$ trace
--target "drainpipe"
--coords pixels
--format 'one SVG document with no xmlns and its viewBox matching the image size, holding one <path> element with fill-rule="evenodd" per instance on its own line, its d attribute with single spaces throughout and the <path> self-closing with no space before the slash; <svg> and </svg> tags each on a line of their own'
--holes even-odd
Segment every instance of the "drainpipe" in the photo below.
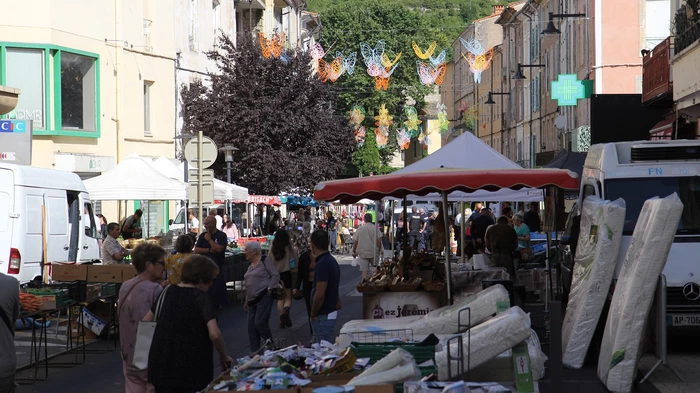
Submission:
<svg viewBox="0 0 700 393">
<path fill-rule="evenodd" d="M 120 69 L 122 53 L 121 28 L 122 20 L 121 22 L 120 1 L 118 0 L 114 0 L 115 18 L 114 16 L 115 62 L 115 96 L 116 140 L 116 163 L 119 164 L 122 150 L 121 119 L 120 92 Z M 122 217 L 122 205 L 120 201 L 118 204 L 118 217 Z"/>
</svg>

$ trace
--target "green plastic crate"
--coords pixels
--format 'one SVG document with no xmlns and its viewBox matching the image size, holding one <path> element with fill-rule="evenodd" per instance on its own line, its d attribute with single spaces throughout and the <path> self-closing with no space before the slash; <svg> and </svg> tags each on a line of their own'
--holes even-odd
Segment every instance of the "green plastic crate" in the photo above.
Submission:
<svg viewBox="0 0 700 393">
<path fill-rule="evenodd" d="M 435 355 L 435 346 L 418 346 L 413 343 L 359 343 L 353 342 L 351 345 L 358 359 L 361 358 L 370 358 L 370 365 L 375 363 L 386 356 L 397 348 L 402 348 L 411 354 L 414 358 L 417 364 L 420 364 L 430 360 L 434 361 Z"/>
</svg>

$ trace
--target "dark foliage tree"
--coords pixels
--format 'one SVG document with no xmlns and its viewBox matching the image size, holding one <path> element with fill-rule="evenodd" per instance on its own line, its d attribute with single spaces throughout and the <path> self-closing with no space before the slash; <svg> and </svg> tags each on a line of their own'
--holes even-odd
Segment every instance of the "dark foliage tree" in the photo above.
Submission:
<svg viewBox="0 0 700 393">
<path fill-rule="evenodd" d="M 305 53 L 286 53 L 286 59 L 264 58 L 257 40 L 252 40 L 250 33 L 241 33 L 236 45 L 227 37 L 220 39 L 217 51 L 208 53 L 209 58 L 216 61 L 218 70 L 212 77 L 211 87 L 207 88 L 200 81 L 191 84 L 182 92 L 184 125 L 185 131 L 196 133 L 200 129 L 220 146 L 232 144 L 241 150 L 235 152 L 232 174 L 232 181 L 248 188 L 251 193 L 277 195 L 281 192 L 309 193 L 318 182 L 336 178 L 341 174 L 350 158 L 351 147 L 354 143 L 353 132 L 346 119 L 335 115 L 337 97 L 330 87 L 311 74 L 310 57 Z M 214 167 L 219 175 L 224 173 L 224 163 L 221 156 Z"/>
</svg>

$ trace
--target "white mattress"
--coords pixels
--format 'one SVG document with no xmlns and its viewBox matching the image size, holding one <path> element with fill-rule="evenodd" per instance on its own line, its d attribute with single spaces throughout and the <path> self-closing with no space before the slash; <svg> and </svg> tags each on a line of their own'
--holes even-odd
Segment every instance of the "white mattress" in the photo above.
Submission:
<svg viewBox="0 0 700 393">
<path fill-rule="evenodd" d="M 462 334 L 463 340 L 462 350 L 464 354 L 470 353 L 469 369 L 473 369 L 496 357 L 511 348 L 527 339 L 531 333 L 529 316 L 516 306 L 471 329 L 471 343 L 470 347 L 468 333 Z M 448 348 L 453 356 L 458 354 L 458 343 L 454 342 L 449 346 L 443 345 L 441 350 L 436 352 L 436 362 L 440 380 L 450 380 L 447 355 Z M 451 371 L 453 379 L 460 374 L 458 362 L 453 360 L 451 364 Z M 468 371 L 466 357 L 465 356 L 464 365 L 464 372 Z"/>
<path fill-rule="evenodd" d="M 640 350 L 642 335 L 653 299 L 658 278 L 664 268 L 680 219 L 683 206 L 676 193 L 663 199 L 653 198 L 645 202 L 636 225 L 615 290 L 606 324 L 598 365 L 598 376 L 611 392 L 630 392 L 636 371 Z"/>
<path fill-rule="evenodd" d="M 577 369 L 582 367 L 607 297 L 608 291 L 614 275 L 623 229 L 626 209 L 624 200 L 620 199 L 612 202 L 590 195 L 584 202 L 582 208 L 580 236 L 573 271 L 572 285 L 562 331 L 563 364 L 568 367 Z"/>
<path fill-rule="evenodd" d="M 497 284 L 469 297 L 462 301 L 453 305 L 440 308 L 431 312 L 424 316 L 416 316 L 387 319 L 367 320 L 355 320 L 344 324 L 340 332 L 339 345 L 347 346 L 350 341 L 359 342 L 367 341 L 378 342 L 376 335 L 381 335 L 383 331 L 400 330 L 412 330 L 414 337 L 432 334 L 454 334 L 458 332 L 458 318 L 459 310 L 465 307 L 470 307 L 471 313 L 471 326 L 475 326 L 484 321 L 496 313 L 496 302 L 509 300 L 508 292 L 502 285 Z M 468 312 L 462 312 L 462 324 L 467 324 Z"/>
</svg>

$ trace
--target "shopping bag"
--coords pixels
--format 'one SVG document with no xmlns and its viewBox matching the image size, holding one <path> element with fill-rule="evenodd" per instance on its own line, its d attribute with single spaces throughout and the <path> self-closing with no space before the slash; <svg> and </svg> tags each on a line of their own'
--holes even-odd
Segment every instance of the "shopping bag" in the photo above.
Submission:
<svg viewBox="0 0 700 393">
<path fill-rule="evenodd" d="M 147 369 L 150 349 L 157 323 L 157 320 L 160 314 L 161 309 L 164 297 L 169 287 L 163 291 L 158 300 L 157 303 L 154 321 L 151 322 L 141 321 L 138 327 L 133 359 L 132 363 L 137 369 L 142 370 Z"/>
</svg>

